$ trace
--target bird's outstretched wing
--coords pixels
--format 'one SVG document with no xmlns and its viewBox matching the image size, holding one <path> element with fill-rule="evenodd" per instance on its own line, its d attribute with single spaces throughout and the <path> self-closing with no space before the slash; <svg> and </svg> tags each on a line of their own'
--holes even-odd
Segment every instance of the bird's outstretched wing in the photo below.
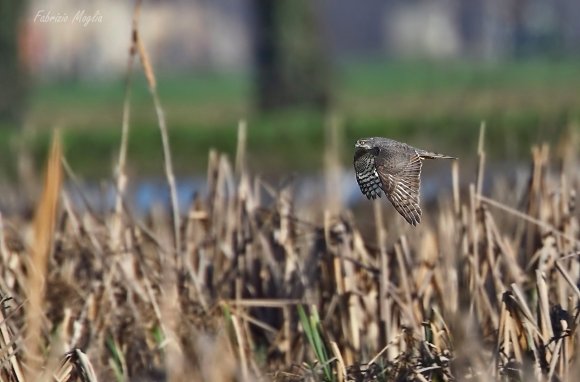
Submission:
<svg viewBox="0 0 580 382">
<path fill-rule="evenodd" d="M 395 171 L 391 168 L 379 158 L 376 158 L 375 163 L 377 173 L 382 183 L 382 187 L 387 197 L 393 205 L 396 210 L 404 217 L 409 224 L 415 226 L 421 222 L 421 217 L 422 213 L 419 202 L 420 175 L 422 164 L 422 160 L 418 153 L 415 153 L 408 162 Z"/>
</svg>

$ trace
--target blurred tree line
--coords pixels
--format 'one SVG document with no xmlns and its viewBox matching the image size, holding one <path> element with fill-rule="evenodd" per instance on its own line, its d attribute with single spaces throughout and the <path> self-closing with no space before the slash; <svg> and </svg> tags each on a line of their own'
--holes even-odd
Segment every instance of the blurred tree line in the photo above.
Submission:
<svg viewBox="0 0 580 382">
<path fill-rule="evenodd" d="M 27 1 L 20 1 L 4 0 L 0 2 L 0 126 L 18 126 L 22 120 L 25 106 L 27 89 L 26 70 L 23 64 L 23 57 L 19 48 L 19 42 L 22 23 L 22 19 L 27 8 Z"/>
<path fill-rule="evenodd" d="M 254 49 L 253 54 L 254 58 L 256 86 L 255 91 L 256 104 L 262 112 L 296 106 L 323 109 L 329 102 L 329 66 L 319 20 L 321 13 L 316 7 L 320 5 L 319 1 L 303 0 L 252 0 L 255 18 Z M 0 1 L 0 123 L 4 126 L 17 126 L 21 123 L 26 102 L 27 84 L 27 72 L 22 50 L 19 44 L 25 32 L 23 17 L 27 9 L 29 1 Z"/>
<path fill-rule="evenodd" d="M 319 18 L 320 14 L 315 8 L 320 2 L 311 0 L 253 0 L 255 15 L 254 59 L 256 78 L 256 102 L 260 110 L 267 111 L 297 106 L 310 107 L 318 109 L 325 108 L 329 101 L 329 91 L 330 73 Z"/>
<path fill-rule="evenodd" d="M 552 56 L 578 54 L 580 30 L 576 21 L 580 15 L 580 2 L 576 0 L 561 0 L 555 3 L 526 0 L 475 0 L 471 2 L 382 0 L 374 0 L 359 4 L 348 0 L 247 0 L 244 4 L 251 9 L 253 36 L 252 53 L 255 77 L 255 103 L 261 111 L 267 111 L 297 106 L 324 109 L 331 101 L 331 70 L 329 50 L 333 51 L 334 58 L 368 43 L 367 48 L 356 51 L 357 57 L 382 53 L 388 58 L 396 58 L 396 52 L 390 52 L 388 43 L 394 32 L 385 29 L 383 23 L 387 24 L 398 14 L 395 9 L 404 9 L 406 14 L 413 13 L 415 18 L 411 19 L 412 32 L 416 34 L 433 10 L 431 4 L 438 3 L 445 9 L 442 13 L 458 36 L 457 57 L 485 58 L 488 53 L 492 59 L 525 58 L 536 54 Z M 22 18 L 32 1 L 0 0 L 0 124 L 17 126 L 23 117 L 27 90 L 27 71 L 24 44 L 27 32 Z M 220 12 L 219 2 L 202 2 Z"/>
</svg>

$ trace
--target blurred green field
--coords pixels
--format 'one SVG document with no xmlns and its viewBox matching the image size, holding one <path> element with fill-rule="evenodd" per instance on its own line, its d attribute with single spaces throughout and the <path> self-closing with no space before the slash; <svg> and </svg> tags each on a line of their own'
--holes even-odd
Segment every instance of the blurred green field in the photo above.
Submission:
<svg viewBox="0 0 580 382">
<path fill-rule="evenodd" d="M 574 60 L 556 61 L 536 60 L 496 64 L 486 64 L 477 62 L 433 63 L 405 62 L 343 64 L 335 69 L 332 92 L 333 108 L 326 113 L 300 109 L 263 115 L 256 112 L 252 103 L 251 75 L 205 73 L 158 76 L 159 93 L 167 117 L 176 172 L 184 176 L 204 171 L 210 146 L 232 154 L 235 149 L 237 120 L 247 119 L 249 129 L 248 144 L 251 165 L 258 172 L 317 170 L 321 166 L 324 129 L 330 115 L 337 116 L 342 126 L 345 163 L 350 162 L 352 142 L 362 136 L 382 135 L 404 140 L 458 156 L 473 151 L 480 122 L 486 120 L 490 153 L 499 160 L 517 159 L 528 154 L 530 143 L 546 140 L 556 143 L 561 133 L 578 122 L 580 114 L 580 65 Z M 18 149 L 24 146 L 39 163 L 45 156 L 51 129 L 59 126 L 64 132 L 65 154 L 75 171 L 86 177 L 109 176 L 116 160 L 120 137 L 124 91 L 124 79 L 114 81 L 41 83 L 33 91 L 24 129 L 0 129 L 0 175 L 13 176 Z M 162 153 L 154 109 L 144 78 L 139 74 L 133 81 L 129 166 L 143 176 L 162 173 Z"/>
</svg>

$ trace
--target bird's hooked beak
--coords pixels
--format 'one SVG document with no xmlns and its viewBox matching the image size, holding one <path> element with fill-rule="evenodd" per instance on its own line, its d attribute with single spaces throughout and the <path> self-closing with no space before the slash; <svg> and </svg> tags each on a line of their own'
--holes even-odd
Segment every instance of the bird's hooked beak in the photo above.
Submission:
<svg viewBox="0 0 580 382">
<path fill-rule="evenodd" d="M 370 144 L 367 140 L 363 139 L 358 139 L 355 145 L 355 148 L 360 148 L 369 150 L 371 149 L 371 145 Z"/>
</svg>

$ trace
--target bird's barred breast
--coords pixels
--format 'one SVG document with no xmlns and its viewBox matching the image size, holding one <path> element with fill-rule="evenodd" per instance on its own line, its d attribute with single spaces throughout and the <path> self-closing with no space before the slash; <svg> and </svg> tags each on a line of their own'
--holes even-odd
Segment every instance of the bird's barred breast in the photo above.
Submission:
<svg viewBox="0 0 580 382">
<path fill-rule="evenodd" d="M 361 172 L 357 172 L 356 175 L 359 186 L 363 194 L 369 199 L 375 199 L 381 196 L 381 181 L 376 171 L 373 167 Z"/>
</svg>

